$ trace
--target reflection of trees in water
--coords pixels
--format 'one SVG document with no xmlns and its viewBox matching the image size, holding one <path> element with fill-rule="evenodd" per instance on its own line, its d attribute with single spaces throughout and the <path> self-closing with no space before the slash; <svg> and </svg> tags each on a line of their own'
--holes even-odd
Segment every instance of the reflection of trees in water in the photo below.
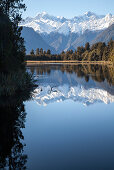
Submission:
<svg viewBox="0 0 114 170">
<path fill-rule="evenodd" d="M 3 168 L 8 167 L 8 169 L 26 169 L 27 155 L 23 154 L 24 145 L 23 142 L 24 137 L 23 136 L 21 129 L 25 127 L 25 122 L 26 114 L 23 102 L 29 98 L 29 92 L 27 96 L 26 93 L 12 97 L 8 98 L 3 98 L 5 97 L 0 98 L 0 168 Z"/>
<path fill-rule="evenodd" d="M 91 64 L 85 65 L 78 64 L 80 65 L 72 65 L 74 64 L 69 65 L 65 64 L 67 65 L 60 64 L 62 65 L 58 64 L 54 64 L 52 65 L 46 64 L 44 65 L 39 65 L 30 67 L 31 72 L 34 73 L 35 71 L 38 75 L 49 74 L 50 74 L 51 70 L 61 70 L 63 73 L 66 72 L 71 74 L 74 73 L 79 77 L 84 77 L 86 82 L 88 82 L 90 77 L 94 80 L 99 82 L 103 82 L 104 80 L 108 80 L 107 81 L 110 85 L 114 85 L 114 68 L 112 66 L 100 65 L 96 64 L 98 65 Z"/>
</svg>

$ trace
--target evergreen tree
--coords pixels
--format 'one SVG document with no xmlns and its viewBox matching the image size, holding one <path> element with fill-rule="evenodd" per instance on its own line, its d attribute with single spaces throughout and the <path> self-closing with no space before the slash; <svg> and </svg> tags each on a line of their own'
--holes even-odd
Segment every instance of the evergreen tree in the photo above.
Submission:
<svg viewBox="0 0 114 170">
<path fill-rule="evenodd" d="M 109 50 L 111 51 L 114 47 L 114 41 L 111 39 L 108 43 Z"/>
<path fill-rule="evenodd" d="M 90 49 L 90 47 L 89 43 L 86 43 L 84 48 L 83 46 L 77 48 L 77 51 L 73 52 L 73 50 L 65 51 L 67 52 L 62 51 L 61 54 L 58 54 L 52 55 L 49 49 L 46 53 L 45 50 L 43 54 L 43 49 L 40 49 L 40 54 L 42 55 L 37 58 L 39 60 L 71 60 L 88 61 L 110 61 L 114 62 L 114 41 L 112 40 L 111 39 L 107 46 L 105 43 L 101 42 L 99 42 L 95 44 L 94 43 Z M 30 59 L 29 56 L 28 59 Z"/>
<path fill-rule="evenodd" d="M 34 53 L 34 50 L 32 49 L 30 53 L 30 55 L 32 55 L 33 57 Z"/>
<path fill-rule="evenodd" d="M 13 20 L 18 19 L 19 22 L 21 19 L 21 10 L 26 10 L 25 3 L 24 5 L 23 0 L 0 0 L 0 10 L 6 15 L 11 19 L 9 20 L 15 21 Z"/>
<path fill-rule="evenodd" d="M 73 54 L 73 50 L 69 50 L 69 53 L 72 54 Z"/>
<path fill-rule="evenodd" d="M 13 68 L 24 67 L 24 61 L 25 53 L 24 40 L 21 36 L 21 33 L 22 27 L 18 27 L 18 24 L 21 20 L 21 15 L 20 10 L 23 9 L 25 10 L 25 4 L 22 4 L 23 1 L 21 0 L 0 0 L 0 28 L 1 32 L 0 39 L 0 51 L 2 63 L 1 69 L 2 67 L 3 69 L 8 71 L 8 65 Z"/>
<path fill-rule="evenodd" d="M 61 54 L 65 54 L 65 52 L 63 50 Z"/>
<path fill-rule="evenodd" d="M 43 53 L 45 56 L 46 52 L 45 49 Z"/>
<path fill-rule="evenodd" d="M 51 52 L 48 48 L 47 53 L 49 56 L 51 53 Z"/>
<path fill-rule="evenodd" d="M 88 50 L 86 51 L 90 50 L 90 45 L 88 41 L 85 45 L 85 50 Z"/>
<path fill-rule="evenodd" d="M 36 51 L 36 56 L 40 55 L 39 54 L 39 48 L 37 48 Z"/>
<path fill-rule="evenodd" d="M 44 54 L 43 53 L 43 49 L 41 47 L 40 51 L 40 55 Z"/>
</svg>

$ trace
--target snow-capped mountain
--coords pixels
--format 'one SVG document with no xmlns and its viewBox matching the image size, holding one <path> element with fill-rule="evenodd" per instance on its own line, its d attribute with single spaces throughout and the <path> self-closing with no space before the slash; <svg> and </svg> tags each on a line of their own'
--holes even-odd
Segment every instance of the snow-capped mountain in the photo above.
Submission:
<svg viewBox="0 0 114 170">
<path fill-rule="evenodd" d="M 94 13 L 90 12 L 86 12 L 84 15 L 80 16 L 75 16 L 74 18 L 68 19 L 63 17 L 55 16 L 50 15 L 45 12 L 41 12 L 43 13 L 38 13 L 34 18 L 28 17 L 19 25 L 26 27 L 25 31 L 22 31 L 22 35 L 25 40 L 25 43 L 27 54 L 29 54 L 32 48 L 36 51 L 36 48 L 42 48 L 45 50 L 50 49 L 52 53 L 61 53 L 62 51 L 66 51 L 70 49 L 75 50 L 79 46 L 84 46 L 86 42 L 89 42 L 91 46 L 94 42 L 102 41 L 106 43 L 112 38 L 113 40 L 114 38 L 113 30 L 114 22 L 114 15 L 110 14 L 105 15 L 107 16 L 101 15 L 97 15 Z M 27 27 L 31 28 L 31 32 L 33 33 L 34 30 L 34 35 L 30 33 L 30 31 L 28 31 Z M 44 43 L 35 43 L 38 42 L 42 42 L 39 40 L 43 37 Z M 40 37 L 41 35 L 41 38 L 37 38 Z M 46 44 L 48 45 L 43 45 Z"/>
<path fill-rule="evenodd" d="M 57 17 L 50 15 L 45 12 L 41 12 L 43 13 L 39 13 L 33 18 L 27 17 L 21 24 L 22 26 L 31 27 L 37 32 L 40 33 L 45 33 L 49 34 L 52 32 L 57 32 L 61 34 L 67 35 L 70 33 L 76 33 L 83 34 L 87 29 L 91 31 L 103 30 L 107 28 L 114 23 L 114 15 L 110 14 L 105 15 L 107 16 L 101 15 L 97 15 L 94 13 L 90 12 L 86 12 L 84 15 L 80 16 L 76 16 L 73 18 L 69 19 L 62 17 Z"/>
</svg>

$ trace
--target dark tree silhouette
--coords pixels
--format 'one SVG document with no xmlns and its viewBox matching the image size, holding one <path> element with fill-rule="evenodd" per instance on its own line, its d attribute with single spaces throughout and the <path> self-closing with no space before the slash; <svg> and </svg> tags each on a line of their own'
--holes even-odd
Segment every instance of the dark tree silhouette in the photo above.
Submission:
<svg viewBox="0 0 114 170">
<path fill-rule="evenodd" d="M 20 95 L 18 94 L 12 97 L 0 97 L 0 169 L 22 169 L 26 169 L 27 155 L 26 156 L 23 152 L 24 148 L 25 145 L 23 141 L 24 137 L 22 133 L 22 128 L 25 128 L 25 121 L 26 115 L 25 108 L 23 102 L 29 99 L 30 98 L 30 94 L 28 90 L 27 94 L 26 92 L 21 93 Z"/>
<path fill-rule="evenodd" d="M 32 55 L 34 55 L 34 50 L 32 49 L 30 53 Z"/>
</svg>

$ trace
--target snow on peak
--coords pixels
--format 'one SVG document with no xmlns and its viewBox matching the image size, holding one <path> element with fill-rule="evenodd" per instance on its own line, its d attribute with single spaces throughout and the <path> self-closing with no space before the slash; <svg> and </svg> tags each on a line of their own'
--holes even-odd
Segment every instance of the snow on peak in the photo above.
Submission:
<svg viewBox="0 0 114 170">
<path fill-rule="evenodd" d="M 102 15 L 97 15 L 94 13 L 89 11 L 84 14 L 85 15 L 79 16 L 75 16 L 74 18 L 70 19 L 65 19 L 67 18 L 57 16 L 57 17 L 50 15 L 44 11 L 45 12 L 40 13 L 36 13 L 38 14 L 33 18 L 29 18 L 31 17 L 26 18 L 21 24 L 22 26 L 31 27 L 36 31 L 40 33 L 48 33 L 48 34 L 52 32 L 57 32 L 65 34 L 65 35 L 70 33 L 68 32 L 78 33 L 82 33 L 87 29 L 92 31 L 101 30 L 108 28 L 108 26 L 114 23 L 114 15 L 108 14 L 106 16 Z"/>
<path fill-rule="evenodd" d="M 96 14 L 92 12 L 88 11 L 89 12 L 85 12 L 84 16 L 85 15 L 89 17 L 95 15 L 96 17 Z"/>
<path fill-rule="evenodd" d="M 56 17 L 59 19 L 63 19 L 65 17 L 59 16 Z"/>
<path fill-rule="evenodd" d="M 37 13 L 35 17 L 39 16 L 43 16 L 47 14 L 48 13 L 44 11 L 40 13 L 40 12 Z"/>
<path fill-rule="evenodd" d="M 110 14 L 108 14 L 104 17 L 107 19 L 111 19 L 112 18 L 112 14 L 108 13 Z"/>
<path fill-rule="evenodd" d="M 48 13 L 45 11 L 43 11 L 42 14 L 45 15 Z"/>
</svg>

